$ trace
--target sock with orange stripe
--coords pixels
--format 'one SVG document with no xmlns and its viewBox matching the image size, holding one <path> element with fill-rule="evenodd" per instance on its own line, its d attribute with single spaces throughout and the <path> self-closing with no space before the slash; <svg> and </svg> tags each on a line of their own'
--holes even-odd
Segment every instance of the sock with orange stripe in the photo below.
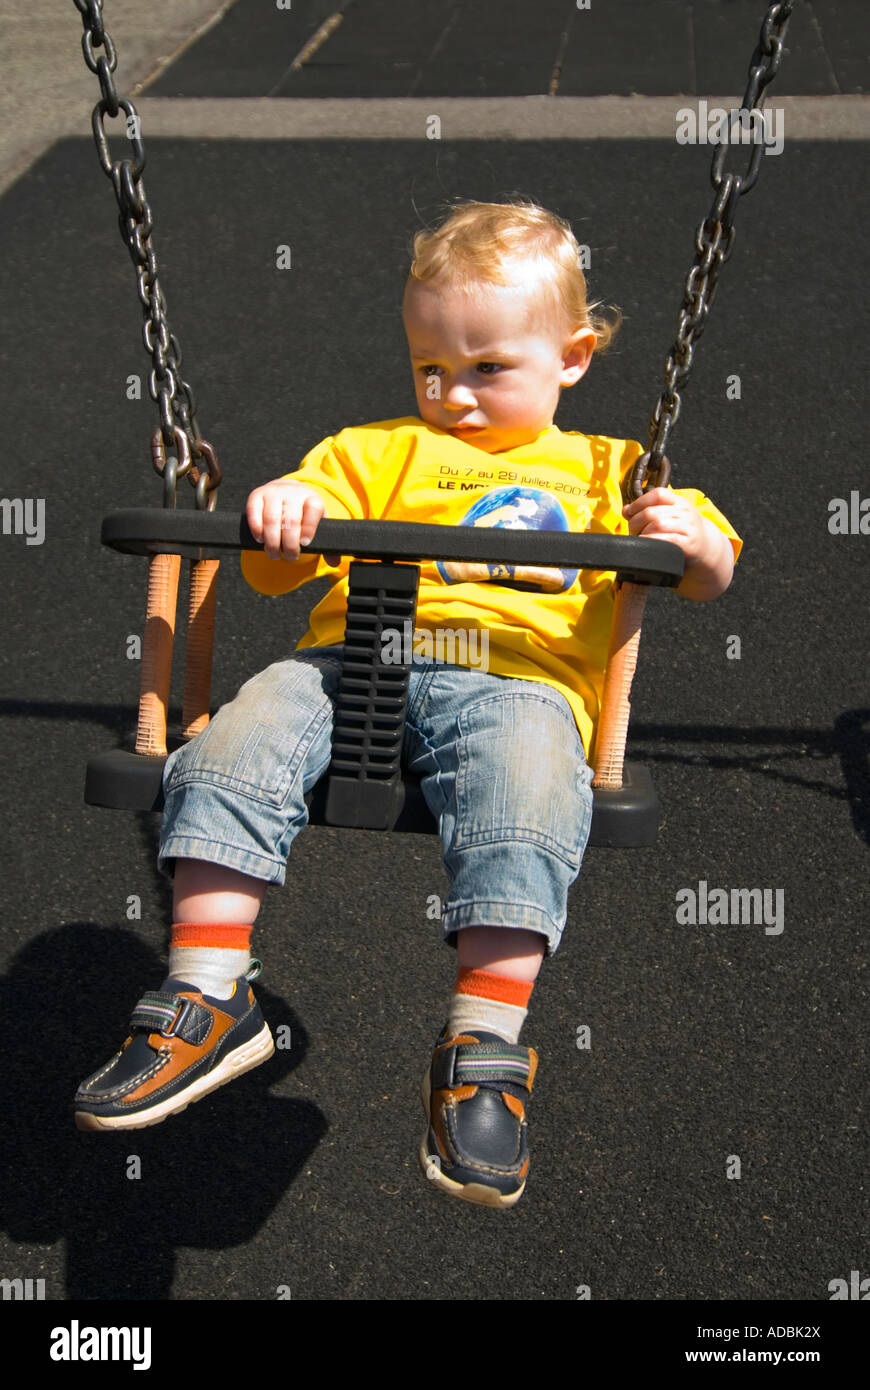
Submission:
<svg viewBox="0 0 870 1390">
<path fill-rule="evenodd" d="M 509 1043 L 516 1044 L 528 1011 L 527 1007 L 533 988 L 533 982 L 517 980 L 487 971 L 459 967 L 448 1015 L 449 1036 L 481 1030 L 494 1033 Z"/>
<path fill-rule="evenodd" d="M 220 999 L 227 999 L 231 997 L 236 979 L 247 972 L 251 965 L 250 948 L 251 925 L 176 923 L 172 925 L 169 958 L 169 977 L 185 982 L 209 996 Z"/>
</svg>

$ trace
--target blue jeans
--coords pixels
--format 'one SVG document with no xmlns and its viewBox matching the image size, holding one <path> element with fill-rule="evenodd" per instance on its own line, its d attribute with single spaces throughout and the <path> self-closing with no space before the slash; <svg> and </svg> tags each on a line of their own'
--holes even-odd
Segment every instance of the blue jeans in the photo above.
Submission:
<svg viewBox="0 0 870 1390">
<path fill-rule="evenodd" d="M 442 917 L 442 936 L 455 946 L 455 933 L 466 927 L 488 925 L 536 931 L 547 939 L 547 955 L 556 952 L 566 922 L 568 889 L 579 873 L 592 817 L 591 773 L 570 707 L 559 692 L 546 685 L 439 662 L 415 655 L 411 669 L 403 760 L 422 780 L 422 791 L 439 828 L 450 893 Z M 164 774 L 165 805 L 157 864 L 168 875 L 174 858 L 205 860 L 283 885 L 291 842 L 309 820 L 303 794 L 319 780 L 330 762 L 333 710 L 340 672 L 340 647 L 306 648 L 256 675 L 215 715 L 203 733 L 168 758 Z"/>
</svg>

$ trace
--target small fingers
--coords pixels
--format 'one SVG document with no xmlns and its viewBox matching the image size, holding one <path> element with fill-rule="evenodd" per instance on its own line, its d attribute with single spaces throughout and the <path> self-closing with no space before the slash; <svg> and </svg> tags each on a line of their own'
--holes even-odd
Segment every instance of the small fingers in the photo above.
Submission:
<svg viewBox="0 0 870 1390">
<path fill-rule="evenodd" d="M 274 491 L 266 494 L 263 507 L 263 542 L 265 553 L 274 560 L 283 556 L 293 559 L 298 557 L 299 537 L 299 514 L 302 504 L 288 492 Z"/>
<path fill-rule="evenodd" d="M 263 496 L 261 490 L 255 490 L 249 497 L 247 501 L 245 515 L 250 530 L 255 541 L 262 543 L 263 519 Z"/>
<path fill-rule="evenodd" d="M 301 520 L 300 537 L 301 544 L 309 545 L 324 514 L 324 502 L 319 496 L 309 494 L 304 497 Z"/>
<path fill-rule="evenodd" d="M 246 507 L 246 518 L 254 540 L 263 545 L 267 557 L 274 559 L 282 558 L 293 561 L 299 559 L 300 545 L 309 545 L 325 512 L 325 503 L 320 495 L 299 484 L 276 483 L 266 485 L 250 494 Z"/>
<path fill-rule="evenodd" d="M 641 534 L 667 532 L 671 532 L 677 529 L 683 529 L 680 524 L 680 517 L 669 510 L 659 509 L 651 509 L 629 519 L 629 530 L 634 534 Z"/>
<path fill-rule="evenodd" d="M 682 501 L 673 490 L 668 488 L 658 487 L 646 492 L 639 498 L 632 501 L 623 508 L 623 516 L 629 518 L 636 515 L 652 506 L 663 505 L 673 505 Z"/>
</svg>

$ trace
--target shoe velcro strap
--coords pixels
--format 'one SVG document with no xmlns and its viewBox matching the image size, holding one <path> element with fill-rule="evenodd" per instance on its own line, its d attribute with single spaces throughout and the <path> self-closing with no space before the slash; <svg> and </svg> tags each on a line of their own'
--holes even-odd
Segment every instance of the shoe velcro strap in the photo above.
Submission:
<svg viewBox="0 0 870 1390">
<path fill-rule="evenodd" d="M 150 1031 L 163 1031 L 168 1029 L 178 1015 L 182 1003 L 187 1002 L 180 996 L 169 992 L 149 991 L 142 996 L 131 1015 L 131 1026 L 146 1028 Z"/>
<path fill-rule="evenodd" d="M 177 1035 L 185 1041 L 199 1045 L 210 1030 L 212 1019 L 210 1011 L 198 1003 L 180 995 L 163 991 L 149 991 L 144 994 L 131 1014 L 131 1027 L 140 1027 L 169 1036 Z"/>
<path fill-rule="evenodd" d="M 528 1091 L 531 1065 L 528 1047 L 504 1043 L 479 1043 L 475 1044 L 457 1044 L 438 1053 L 434 1061 L 432 1083 L 433 1089 L 489 1082 L 504 1082 L 524 1086 Z"/>
</svg>

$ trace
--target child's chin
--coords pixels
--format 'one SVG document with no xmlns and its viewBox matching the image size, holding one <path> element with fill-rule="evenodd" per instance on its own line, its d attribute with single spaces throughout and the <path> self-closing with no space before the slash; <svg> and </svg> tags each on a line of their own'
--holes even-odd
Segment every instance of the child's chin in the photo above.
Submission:
<svg viewBox="0 0 870 1390">
<path fill-rule="evenodd" d="M 461 438 L 467 443 L 484 452 L 492 454 L 504 451 L 511 448 L 516 441 L 502 431 L 496 430 L 490 427 L 486 427 L 475 433 L 470 432 L 465 435 L 455 433 L 454 437 Z"/>
</svg>

